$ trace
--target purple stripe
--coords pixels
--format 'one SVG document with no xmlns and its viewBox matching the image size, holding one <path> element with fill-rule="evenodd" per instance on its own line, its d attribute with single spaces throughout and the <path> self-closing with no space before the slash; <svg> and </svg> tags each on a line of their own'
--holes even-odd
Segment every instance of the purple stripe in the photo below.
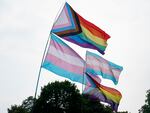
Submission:
<svg viewBox="0 0 150 113">
<path fill-rule="evenodd" d="M 105 54 L 103 50 L 99 50 L 101 49 L 92 44 L 87 42 L 87 41 L 81 39 L 80 36 L 76 35 L 75 36 L 61 37 L 62 38 L 68 41 L 78 45 L 82 47 L 87 48 L 94 49 L 98 51 L 102 54 Z M 79 40 L 83 41 L 81 42 L 77 40 Z M 77 37 L 76 38 L 76 36 L 77 36 Z"/>
<path fill-rule="evenodd" d="M 102 92 L 97 88 L 93 88 L 88 86 L 86 86 L 83 92 L 85 95 L 89 95 L 91 99 L 97 100 L 97 99 L 103 102 L 110 104 L 112 109 L 115 111 L 119 110 L 118 109 L 118 105 L 120 105 L 116 103 L 111 100 L 106 98 Z"/>
<path fill-rule="evenodd" d="M 77 44 L 78 45 L 85 48 L 91 48 L 91 49 L 96 49 L 96 47 L 84 41 L 84 43 L 81 43 L 73 39 L 71 37 L 68 36 L 68 37 L 63 37 L 63 39 L 67 40 L 67 41 Z M 62 37 L 61 38 L 62 38 Z"/>
</svg>

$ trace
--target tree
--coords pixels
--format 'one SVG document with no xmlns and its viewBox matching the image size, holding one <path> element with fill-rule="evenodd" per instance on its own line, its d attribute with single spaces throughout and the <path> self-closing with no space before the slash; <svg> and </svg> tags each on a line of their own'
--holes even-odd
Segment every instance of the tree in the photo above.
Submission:
<svg viewBox="0 0 150 113">
<path fill-rule="evenodd" d="M 86 96 L 80 94 L 79 91 L 74 84 L 71 84 L 71 83 L 67 81 L 61 82 L 55 81 L 57 82 L 51 83 L 50 83 L 42 89 L 41 93 L 39 97 L 36 101 L 33 109 L 33 113 L 113 113 L 111 108 L 109 106 L 105 106 L 100 103 L 100 102 L 96 100 L 92 100 Z"/>
<path fill-rule="evenodd" d="M 36 101 L 33 110 L 34 113 L 66 113 L 80 113 L 81 111 L 81 96 L 78 89 L 77 89 L 75 85 L 67 81 L 61 82 L 55 81 L 57 82 L 51 83 L 50 83 L 42 89 L 41 93 L 38 99 Z"/>
<path fill-rule="evenodd" d="M 15 105 L 12 105 L 10 109 L 8 107 L 8 113 L 31 113 L 31 112 L 33 105 L 34 100 L 32 96 L 29 97 L 22 102 L 22 105 L 17 105 L 19 106 Z"/>
<path fill-rule="evenodd" d="M 17 106 L 18 105 L 13 105 L 9 110 L 8 108 L 8 113 L 113 113 L 112 108 L 111 110 L 110 106 L 106 106 L 100 103 L 99 100 L 95 100 L 91 99 L 86 95 L 81 95 L 79 91 L 75 85 L 67 81 L 61 82 L 55 81 L 57 82 L 50 83 L 42 88 L 41 91 L 41 93 L 37 99 L 35 99 L 32 97 L 31 96 L 24 100 L 21 105 Z M 117 112 L 120 113 L 128 113 L 126 112 Z"/>
<path fill-rule="evenodd" d="M 108 106 L 106 106 L 100 103 L 99 100 L 94 100 L 89 97 L 87 96 L 89 95 L 84 95 L 82 99 L 83 101 L 82 100 L 83 109 L 83 113 L 113 113 L 112 109 Z"/>
<path fill-rule="evenodd" d="M 150 113 L 150 90 L 148 90 L 146 96 L 145 105 L 143 105 L 139 111 L 139 113 Z"/>
<path fill-rule="evenodd" d="M 31 112 L 33 107 L 34 101 L 34 100 L 33 96 L 29 96 L 28 98 L 23 101 L 21 107 L 23 108 L 29 113 Z"/>
<path fill-rule="evenodd" d="M 13 107 L 12 105 L 10 109 L 8 109 L 8 113 L 29 113 L 25 110 L 27 109 L 25 109 L 21 106 L 13 105 Z"/>
</svg>

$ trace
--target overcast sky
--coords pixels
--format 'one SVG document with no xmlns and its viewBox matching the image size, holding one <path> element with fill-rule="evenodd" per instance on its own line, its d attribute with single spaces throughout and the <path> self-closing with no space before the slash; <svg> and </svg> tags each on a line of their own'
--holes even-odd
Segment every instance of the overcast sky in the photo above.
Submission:
<svg viewBox="0 0 150 113">
<path fill-rule="evenodd" d="M 119 106 L 119 110 L 126 110 L 132 113 L 138 113 L 138 109 L 143 105 L 145 100 L 146 90 L 150 89 L 150 29 L 150 0 L 66 0 L 74 9 L 77 12 L 85 18 L 95 24 L 108 33 L 111 37 L 108 41 L 108 45 L 106 53 L 103 57 L 107 59 L 124 67 L 124 69 L 120 76 L 119 84 L 116 87 L 110 80 L 102 80 L 103 85 L 108 85 L 117 89 L 122 93 L 123 97 Z M 46 42 L 51 28 L 57 14 L 65 1 L 63 0 L 0 0 L 0 73 L 0 113 L 7 113 L 7 108 L 10 108 L 11 105 L 17 104 L 21 104 L 22 100 L 23 100 L 29 96 L 33 96 L 34 95 L 37 77 L 41 61 Z M 40 81 L 38 91 L 38 95 L 40 92 L 40 87 L 46 85 L 50 81 L 61 80 L 65 79 L 43 69 L 42 69 Z M 86 49 L 81 48 L 75 45 L 68 43 L 74 49 L 84 58 Z M 79 89 L 81 88 L 81 84 L 77 84 Z M 98 52 L 90 50 L 96 53 Z"/>
</svg>

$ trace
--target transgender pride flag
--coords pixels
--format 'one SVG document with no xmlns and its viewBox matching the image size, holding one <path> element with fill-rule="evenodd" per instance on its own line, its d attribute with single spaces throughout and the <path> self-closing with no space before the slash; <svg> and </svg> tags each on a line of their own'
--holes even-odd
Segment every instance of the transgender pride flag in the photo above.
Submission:
<svg viewBox="0 0 150 113">
<path fill-rule="evenodd" d="M 58 75 L 69 79 L 76 82 L 83 83 L 83 77 L 84 67 L 85 61 L 70 47 L 56 36 L 57 35 L 51 34 L 51 39 L 47 54 L 45 58 L 44 63 L 43 62 L 42 67 Z"/>
<path fill-rule="evenodd" d="M 92 75 L 99 75 L 106 79 L 109 79 L 113 81 L 115 85 L 119 83 L 118 82 L 120 74 L 123 69 L 123 67 L 109 61 L 94 53 L 87 51 L 86 54 L 86 72 Z"/>
</svg>

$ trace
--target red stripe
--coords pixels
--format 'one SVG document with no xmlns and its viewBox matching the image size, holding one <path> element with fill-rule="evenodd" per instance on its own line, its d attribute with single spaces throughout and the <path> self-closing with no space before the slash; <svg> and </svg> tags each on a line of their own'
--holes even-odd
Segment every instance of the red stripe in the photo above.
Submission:
<svg viewBox="0 0 150 113">
<path fill-rule="evenodd" d="M 92 34 L 97 36 L 107 41 L 108 38 L 109 40 L 110 36 L 101 29 L 92 23 L 88 21 L 82 17 L 78 14 L 77 15 L 79 19 L 80 23 L 80 24 L 87 28 Z"/>
<path fill-rule="evenodd" d="M 100 84 L 100 86 L 99 87 L 106 91 L 111 93 L 112 94 L 118 95 L 118 96 L 122 97 L 121 93 L 117 90 L 113 88 L 107 87 Z"/>
<path fill-rule="evenodd" d="M 101 84 L 96 80 L 92 78 L 90 74 L 87 75 L 94 81 L 97 86 L 97 87 L 101 88 L 106 91 L 112 93 L 110 94 L 114 94 L 122 97 L 122 94 L 117 90 L 116 89 L 104 86 Z"/>
</svg>

